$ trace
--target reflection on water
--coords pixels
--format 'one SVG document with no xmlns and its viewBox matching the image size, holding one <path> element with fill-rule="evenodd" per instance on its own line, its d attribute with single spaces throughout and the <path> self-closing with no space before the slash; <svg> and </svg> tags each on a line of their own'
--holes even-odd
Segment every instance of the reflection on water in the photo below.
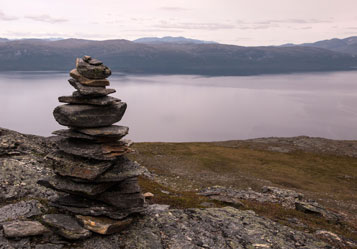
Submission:
<svg viewBox="0 0 357 249">
<path fill-rule="evenodd" d="M 110 77 L 111 85 L 118 91 L 113 95 L 128 103 L 128 109 L 120 124 L 130 127 L 129 138 L 135 141 L 211 141 L 273 136 L 291 136 L 304 135 L 340 139 L 357 139 L 357 72 L 338 72 L 336 73 L 274 75 L 240 77 L 202 77 L 186 75 L 160 76 L 132 76 L 114 75 Z M 68 77 L 66 73 L 39 73 L 12 72 L 10 73 L 0 73 L 0 127 L 9 128 L 20 132 L 48 136 L 55 130 L 61 128 L 55 121 L 52 115 L 53 108 L 58 105 L 57 96 L 70 95 L 74 90 L 67 82 Z"/>
</svg>

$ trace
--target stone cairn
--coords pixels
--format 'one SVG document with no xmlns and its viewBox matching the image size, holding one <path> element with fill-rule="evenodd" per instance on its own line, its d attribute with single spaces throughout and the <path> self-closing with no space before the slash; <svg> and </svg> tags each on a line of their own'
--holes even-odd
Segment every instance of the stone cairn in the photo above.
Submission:
<svg viewBox="0 0 357 249">
<path fill-rule="evenodd" d="M 55 177 L 39 180 L 39 184 L 63 193 L 57 199 L 50 201 L 51 205 L 65 212 L 74 215 L 58 214 L 48 214 L 42 217 L 44 223 L 51 227 L 61 235 L 69 239 L 77 239 L 89 237 L 92 231 L 101 234 L 109 234 L 122 230 L 131 223 L 133 214 L 142 213 L 145 209 L 144 199 L 138 184 L 138 176 L 143 173 L 143 169 L 135 162 L 131 161 L 124 155 L 131 151 L 127 140 L 121 140 L 128 132 L 128 127 L 112 125 L 121 120 L 127 108 L 127 104 L 118 99 L 107 95 L 115 92 L 115 90 L 106 88 L 110 83 L 106 78 L 111 75 L 111 70 L 100 61 L 89 56 L 85 56 L 76 60 L 76 69 L 71 70 L 69 82 L 76 90 L 72 95 L 59 97 L 60 102 L 67 103 L 56 107 L 53 113 L 57 122 L 70 128 L 52 132 L 59 137 L 56 143 L 58 150 L 46 156 L 55 172 Z"/>
</svg>

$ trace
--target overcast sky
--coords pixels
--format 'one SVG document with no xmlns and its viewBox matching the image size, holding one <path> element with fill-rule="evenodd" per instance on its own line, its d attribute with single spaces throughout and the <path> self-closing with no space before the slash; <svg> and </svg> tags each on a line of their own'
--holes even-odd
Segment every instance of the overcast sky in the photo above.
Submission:
<svg viewBox="0 0 357 249">
<path fill-rule="evenodd" d="M 69 37 L 99 40 L 110 39 L 126 39 L 131 40 L 142 37 L 155 36 L 181 36 L 198 39 L 216 41 L 221 43 L 241 45 L 277 45 L 287 43 L 297 43 L 310 42 L 337 37 L 342 38 L 353 36 L 357 36 L 357 0 L 140 0 L 0 0 L 0 37 L 13 38 L 41 38 L 56 37 L 69 38 Z"/>
</svg>

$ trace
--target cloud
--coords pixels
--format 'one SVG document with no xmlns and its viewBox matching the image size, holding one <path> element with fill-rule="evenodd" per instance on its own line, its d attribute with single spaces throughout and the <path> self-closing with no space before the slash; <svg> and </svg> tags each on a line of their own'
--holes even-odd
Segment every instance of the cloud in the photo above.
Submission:
<svg viewBox="0 0 357 249">
<path fill-rule="evenodd" d="M 312 29 L 312 27 L 310 26 L 304 26 L 306 27 L 302 27 L 299 29 L 304 30 Z"/>
<path fill-rule="evenodd" d="M 55 18 L 48 15 L 39 15 L 35 16 L 25 16 L 25 18 L 30 19 L 34 21 L 44 22 L 49 23 L 56 23 L 67 22 L 68 20 L 69 19 L 59 18 Z"/>
<path fill-rule="evenodd" d="M 278 28 L 289 24 L 288 28 L 292 28 L 298 30 L 309 29 L 313 28 L 310 25 L 322 23 L 328 23 L 332 22 L 332 19 L 328 20 L 324 19 L 325 20 L 311 19 L 303 19 L 289 18 L 287 19 L 271 19 L 256 21 L 245 21 L 239 19 L 234 22 L 237 24 L 237 29 L 246 30 L 252 29 L 253 30 L 258 30 L 274 28 Z M 294 27 L 289 25 L 297 25 Z M 303 27 L 299 26 L 301 25 L 305 25 Z"/>
<path fill-rule="evenodd" d="M 25 32 L 27 31 L 22 32 L 8 31 L 4 33 L 2 33 L 2 36 L 6 37 L 17 38 L 60 38 L 68 39 L 67 38 L 90 39 L 94 39 L 96 40 L 113 38 L 112 34 L 98 33 L 94 33 L 74 32 L 68 32 L 64 33 L 58 32 Z"/>
<path fill-rule="evenodd" d="M 254 40 L 250 37 L 237 37 L 234 39 L 232 40 L 236 42 L 239 41 L 237 42 L 244 41 Z"/>
<path fill-rule="evenodd" d="M 273 24 L 269 25 L 249 25 L 245 26 L 247 25 L 243 25 L 239 27 L 238 28 L 238 29 L 245 30 L 251 29 L 254 30 L 268 29 L 273 28 L 280 27 L 280 25 L 276 24 Z"/>
<path fill-rule="evenodd" d="M 125 29 L 120 31 L 125 32 L 133 32 L 138 33 L 136 32 L 147 33 L 151 33 L 155 32 L 155 33 L 159 32 L 174 33 L 181 33 L 185 31 L 183 30 L 178 30 L 174 29 L 172 30 L 156 28 L 138 29 L 132 28 L 134 29 Z"/>
<path fill-rule="evenodd" d="M 11 21 L 20 19 L 18 17 L 10 16 L 9 16 L 5 14 L 1 11 L 0 12 L 0 21 Z"/>
<path fill-rule="evenodd" d="M 23 31 L 25 32 L 17 31 L 8 31 L 4 33 L 3 34 L 3 35 L 11 37 L 24 38 L 40 38 L 59 37 L 66 37 L 66 34 L 62 33 L 58 33 L 54 32 L 50 33 L 51 32 L 29 32 Z"/>
<path fill-rule="evenodd" d="M 161 21 L 157 24 L 153 26 L 161 29 L 167 29 L 167 30 L 171 29 L 178 30 L 229 30 L 233 29 L 242 30 L 262 30 L 267 29 L 278 28 L 285 24 L 304 24 L 304 26 L 295 29 L 311 29 L 312 27 L 306 24 L 327 22 L 326 20 L 308 19 L 310 20 L 296 19 L 278 19 L 276 20 L 267 20 L 261 21 L 249 22 L 242 20 L 237 20 L 234 22 L 210 23 L 183 22 L 172 22 L 164 20 Z"/>
<path fill-rule="evenodd" d="M 241 25 L 245 24 L 246 25 L 264 25 L 283 24 L 314 24 L 325 23 L 329 23 L 333 22 L 332 18 L 328 19 L 320 19 L 322 20 L 316 19 L 303 19 L 293 18 L 290 18 L 286 19 L 271 19 L 255 21 L 249 21 L 239 20 L 241 19 L 236 20 L 236 23 Z"/>
<path fill-rule="evenodd" d="M 165 21 L 161 21 L 160 24 L 154 25 L 155 27 L 165 29 L 181 29 L 200 30 L 216 30 L 229 29 L 233 29 L 237 27 L 235 26 L 230 24 L 218 23 L 195 23 L 191 22 L 173 23 L 169 23 Z"/>
<path fill-rule="evenodd" d="M 272 19 L 264 20 L 256 22 L 253 22 L 253 24 L 270 24 L 279 23 L 298 24 L 311 24 L 324 23 L 328 23 L 332 22 L 332 20 L 328 20 L 324 19 L 325 20 L 311 19 L 302 19 L 290 18 L 288 19 Z"/>
<path fill-rule="evenodd" d="M 176 12 L 179 11 L 186 11 L 189 9 L 178 7 L 171 7 L 165 6 L 167 7 L 163 7 L 159 8 L 159 10 L 170 11 Z"/>
<path fill-rule="evenodd" d="M 303 27 L 299 26 L 288 26 L 287 28 L 291 30 L 309 30 L 314 28 L 311 26 L 301 26 Z"/>
</svg>

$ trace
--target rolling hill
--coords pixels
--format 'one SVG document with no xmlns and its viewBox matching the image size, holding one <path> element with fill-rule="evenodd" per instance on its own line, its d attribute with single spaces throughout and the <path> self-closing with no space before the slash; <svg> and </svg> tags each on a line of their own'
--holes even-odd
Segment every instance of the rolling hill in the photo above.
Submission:
<svg viewBox="0 0 357 249">
<path fill-rule="evenodd" d="M 24 71 L 61 70 L 68 71 L 74 67 L 73 62 L 75 57 L 80 57 L 87 54 L 101 59 L 116 72 L 144 74 L 190 74 L 213 75 L 245 75 L 320 71 L 348 70 L 357 69 L 357 56 L 328 50 L 321 48 L 303 46 L 283 47 L 247 47 L 219 44 L 171 43 L 149 44 L 136 43 L 126 40 L 111 40 L 99 41 L 76 39 L 66 39 L 53 41 L 37 39 L 25 39 L 0 42 L 0 71 Z"/>
<path fill-rule="evenodd" d="M 327 49 L 333 51 L 345 53 L 355 55 L 357 55 L 357 36 L 353 36 L 355 37 L 350 37 L 343 39 L 334 38 L 332 39 L 319 41 L 312 43 L 306 43 L 298 45 L 290 44 L 287 46 L 304 46 L 320 48 Z"/>
</svg>

